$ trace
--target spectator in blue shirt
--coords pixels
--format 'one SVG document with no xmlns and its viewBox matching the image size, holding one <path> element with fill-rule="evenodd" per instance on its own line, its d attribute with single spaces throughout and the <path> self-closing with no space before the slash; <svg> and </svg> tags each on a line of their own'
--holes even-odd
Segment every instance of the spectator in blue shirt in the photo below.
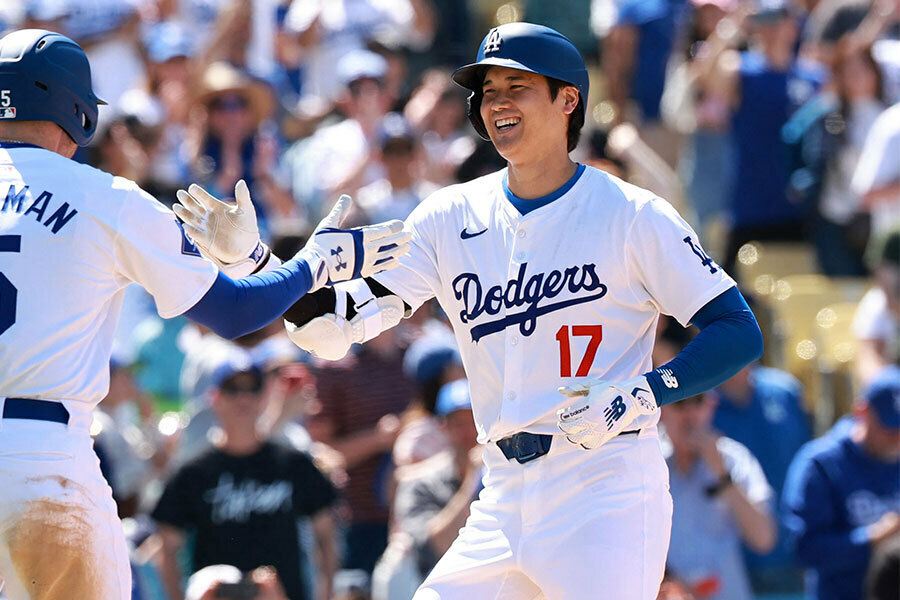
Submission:
<svg viewBox="0 0 900 600">
<path fill-rule="evenodd" d="M 781 137 L 781 130 L 794 111 L 813 96 L 824 80 L 824 71 L 795 55 L 797 26 L 788 4 L 782 0 L 757 0 L 753 13 L 743 23 L 749 39 L 749 50 L 722 58 L 723 71 L 721 84 L 731 91 L 732 113 L 731 126 L 735 150 L 735 179 L 730 206 L 730 232 L 726 252 L 725 270 L 732 270 L 737 252 L 744 243 L 754 240 L 798 241 L 802 239 L 803 227 L 801 204 L 788 198 L 788 150 Z"/>
<path fill-rule="evenodd" d="M 804 390 L 801 383 L 789 373 L 775 369 L 751 364 L 710 393 L 719 399 L 712 425 L 724 435 L 746 446 L 759 462 L 776 498 L 780 497 L 788 467 L 799 448 L 811 438 L 808 418 L 803 409 Z M 746 558 L 749 573 L 755 592 L 783 592 L 798 591 L 801 586 L 800 575 L 793 562 L 793 557 L 782 529 L 775 550 L 764 556 L 748 552 Z"/>
<path fill-rule="evenodd" d="M 798 562 L 808 569 L 806 580 L 807 597 L 818 600 L 857 600 L 863 597 L 864 577 L 873 551 L 900 536 L 900 367 L 890 366 L 879 373 L 856 406 L 850 427 L 843 419 L 825 436 L 804 445 L 789 469 L 782 498 L 785 524 L 792 536 Z"/>
</svg>

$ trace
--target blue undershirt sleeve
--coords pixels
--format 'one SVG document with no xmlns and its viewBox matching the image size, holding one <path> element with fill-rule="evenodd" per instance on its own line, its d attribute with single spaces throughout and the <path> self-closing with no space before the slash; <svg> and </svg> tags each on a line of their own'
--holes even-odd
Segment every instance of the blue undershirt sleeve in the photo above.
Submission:
<svg viewBox="0 0 900 600">
<path fill-rule="evenodd" d="M 762 355 L 763 349 L 762 335 L 755 317 L 738 289 L 733 286 L 709 302 L 698 311 L 691 320 L 701 331 L 673 360 L 645 374 L 659 406 L 687 398 L 706 391 L 722 383 Z"/>
<path fill-rule="evenodd" d="M 209 328 L 222 337 L 233 339 L 262 328 L 282 315 L 288 308 L 309 291 L 312 283 L 310 268 L 304 260 L 292 259 L 272 270 L 234 280 L 220 273 L 210 289 L 193 307 L 184 313 L 190 319 Z"/>
</svg>

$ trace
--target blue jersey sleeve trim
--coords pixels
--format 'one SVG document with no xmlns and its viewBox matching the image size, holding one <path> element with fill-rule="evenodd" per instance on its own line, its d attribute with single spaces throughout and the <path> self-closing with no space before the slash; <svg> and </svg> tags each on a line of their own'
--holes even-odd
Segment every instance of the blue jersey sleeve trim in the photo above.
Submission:
<svg viewBox="0 0 900 600">
<path fill-rule="evenodd" d="M 511 204 L 523 215 L 542 207 L 552 202 L 561 197 L 571 189 L 579 179 L 585 170 L 585 165 L 578 164 L 576 171 L 565 184 L 553 192 L 544 196 L 533 199 L 526 199 L 520 198 L 511 192 L 508 187 L 508 174 L 504 174 L 502 183 L 504 192 Z"/>
<path fill-rule="evenodd" d="M 220 272 L 209 291 L 191 308 L 184 313 L 188 318 L 209 328 L 222 337 L 232 339 L 260 329 L 275 320 L 310 289 L 312 278 L 309 266 L 303 259 L 292 259 L 269 271 L 233 280 Z"/>
<path fill-rule="evenodd" d="M 645 375 L 660 406 L 702 393 L 722 383 L 762 355 L 763 349 L 762 335 L 753 313 L 736 287 L 732 287 L 709 302 L 697 312 L 691 320 L 701 331 L 674 359 Z"/>
</svg>

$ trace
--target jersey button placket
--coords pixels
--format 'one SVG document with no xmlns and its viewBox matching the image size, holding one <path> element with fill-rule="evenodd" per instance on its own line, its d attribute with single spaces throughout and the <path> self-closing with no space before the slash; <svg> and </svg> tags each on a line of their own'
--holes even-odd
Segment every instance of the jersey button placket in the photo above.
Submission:
<svg viewBox="0 0 900 600">
<path fill-rule="evenodd" d="M 505 387 L 501 412 L 501 421 L 506 422 L 518 423 L 520 419 L 520 389 L 509 389 L 519 387 L 521 382 L 523 369 L 522 350 L 525 345 L 521 337 L 518 324 L 511 324 L 505 331 L 505 352 L 504 379 Z M 511 281 L 518 277 L 520 267 L 527 259 L 526 234 L 524 227 L 518 226 L 511 240 L 510 261 L 506 280 Z M 506 308 L 506 315 L 516 314 L 523 310 L 525 306 L 511 307 Z M 525 273 L 526 281 L 529 273 Z"/>
</svg>

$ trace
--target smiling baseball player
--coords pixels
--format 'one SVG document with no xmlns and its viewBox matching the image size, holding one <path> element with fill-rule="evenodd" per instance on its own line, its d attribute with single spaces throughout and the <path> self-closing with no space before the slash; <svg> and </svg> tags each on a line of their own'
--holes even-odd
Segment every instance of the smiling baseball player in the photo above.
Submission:
<svg viewBox="0 0 900 600">
<path fill-rule="evenodd" d="M 538 598 L 645 600 L 655 599 L 664 570 L 672 512 L 667 470 L 657 439 L 658 406 L 699 393 L 723 381 L 762 353 L 762 338 L 755 319 L 729 276 L 705 254 L 695 233 L 666 201 L 595 169 L 570 161 L 584 120 L 589 78 L 581 55 L 566 38 L 550 28 L 516 22 L 492 29 L 481 43 L 476 62 L 454 72 L 454 81 L 470 90 L 469 117 L 478 134 L 491 140 L 509 167 L 468 183 L 447 187 L 428 198 L 406 219 L 413 246 L 398 269 L 305 296 L 285 314 L 290 336 L 300 347 L 329 359 L 341 358 L 353 343 L 369 340 L 435 297 L 451 320 L 469 380 L 474 416 L 486 464 L 485 486 L 457 540 L 428 576 L 415 599 Z M 653 371 L 650 356 L 660 313 L 699 326 L 701 333 L 671 362 Z"/>
<path fill-rule="evenodd" d="M 76 149 L 89 143 L 96 130 L 99 99 L 93 93 L 87 56 L 72 39 L 46 30 L 19 30 L 0 39 L 0 583 L 11 600 L 123 600 L 131 597 L 130 573 L 123 532 L 109 487 L 102 477 L 89 433 L 93 407 L 107 394 L 111 346 L 126 285 L 136 282 L 153 295 L 159 314 L 165 318 L 183 314 L 225 336 L 234 337 L 256 330 L 277 318 L 302 295 L 323 286 L 396 266 L 396 258 L 409 248 L 400 221 L 354 230 L 336 229 L 350 198 L 341 199 L 299 255 L 280 265 L 260 242 L 247 186 L 240 181 L 236 190 L 237 203 L 207 204 L 208 196 L 198 186 L 180 196 L 192 209 L 182 227 L 171 212 L 132 182 L 71 161 Z M 222 270 L 236 275 L 261 272 L 235 281 L 202 256 L 194 241 L 220 258 Z M 216 233 L 242 217 L 253 224 L 246 230 L 230 229 L 227 240 Z M 193 241 L 184 234 L 184 228 L 195 234 Z"/>
</svg>

